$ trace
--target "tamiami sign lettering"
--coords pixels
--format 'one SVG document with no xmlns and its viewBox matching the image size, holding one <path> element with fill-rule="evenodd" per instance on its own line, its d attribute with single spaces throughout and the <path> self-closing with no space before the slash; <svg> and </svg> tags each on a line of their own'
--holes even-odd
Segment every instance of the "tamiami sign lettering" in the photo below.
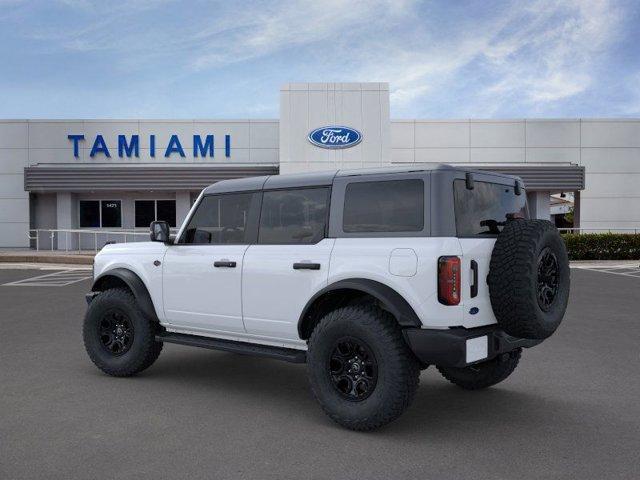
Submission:
<svg viewBox="0 0 640 480">
<path fill-rule="evenodd" d="M 166 158 L 170 157 L 174 154 L 182 157 L 186 156 L 184 147 L 178 135 L 172 134 L 166 146 L 156 144 L 156 135 L 149 135 L 149 153 L 151 157 L 156 157 L 156 155 L 162 155 Z M 216 139 L 212 133 L 207 135 L 193 135 L 192 142 L 185 146 L 192 149 L 193 157 L 214 157 Z M 118 139 L 117 156 L 122 158 L 127 157 L 139 157 L 140 147 L 140 135 L 118 135 Z M 90 153 L 90 158 L 100 154 L 111 159 L 112 154 L 105 141 L 103 135 L 98 134 L 93 141 Z M 73 144 L 74 157 L 79 158 L 79 154 L 80 142 L 85 142 L 85 136 L 82 134 L 69 134 L 67 137 Z M 227 134 L 224 138 L 225 157 L 231 157 L 231 136 Z"/>
</svg>

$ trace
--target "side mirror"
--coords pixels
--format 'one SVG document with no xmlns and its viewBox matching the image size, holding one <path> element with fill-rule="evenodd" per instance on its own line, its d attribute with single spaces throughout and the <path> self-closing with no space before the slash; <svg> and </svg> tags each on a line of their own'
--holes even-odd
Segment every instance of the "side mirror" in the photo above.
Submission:
<svg viewBox="0 0 640 480">
<path fill-rule="evenodd" d="M 153 221 L 150 225 L 150 240 L 158 242 L 168 243 L 170 239 L 170 229 L 169 224 L 165 221 Z"/>
</svg>

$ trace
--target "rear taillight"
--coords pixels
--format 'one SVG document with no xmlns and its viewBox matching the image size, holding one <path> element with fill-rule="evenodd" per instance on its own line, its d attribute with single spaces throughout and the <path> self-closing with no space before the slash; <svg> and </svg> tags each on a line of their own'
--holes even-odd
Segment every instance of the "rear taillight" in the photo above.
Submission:
<svg viewBox="0 0 640 480">
<path fill-rule="evenodd" d="M 460 258 L 456 256 L 441 256 L 438 260 L 438 296 L 439 302 L 445 305 L 458 305 L 460 301 Z"/>
</svg>

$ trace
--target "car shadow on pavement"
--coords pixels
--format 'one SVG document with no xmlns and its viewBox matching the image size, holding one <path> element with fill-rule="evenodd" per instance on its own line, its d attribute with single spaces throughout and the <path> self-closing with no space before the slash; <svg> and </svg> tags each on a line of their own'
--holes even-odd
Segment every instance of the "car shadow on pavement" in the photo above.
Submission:
<svg viewBox="0 0 640 480">
<path fill-rule="evenodd" d="M 273 400 L 274 405 L 283 405 L 290 404 L 299 406 L 300 402 L 308 402 L 311 407 L 314 401 L 307 383 L 305 366 L 276 360 L 230 353 L 170 345 L 166 345 L 158 361 L 148 370 L 137 376 L 164 382 L 180 388 L 203 387 L 210 389 L 212 394 L 228 395 L 233 394 L 259 395 L 261 404 Z"/>
<path fill-rule="evenodd" d="M 177 389 L 187 392 L 191 389 L 216 397 L 228 397 L 241 398 L 248 415 L 258 409 L 273 409 L 289 416 L 292 422 L 311 423 L 342 429 L 324 415 L 313 398 L 307 379 L 305 366 L 285 363 L 280 361 L 221 352 L 196 350 L 184 347 L 171 346 L 165 350 L 156 364 L 147 371 L 131 380 L 157 383 L 164 389 Z M 412 405 L 402 417 L 374 434 L 398 436 L 414 434 L 432 439 L 470 431 L 500 434 L 510 429 L 546 429 L 558 424 L 579 424 L 581 415 L 590 414 L 586 405 L 576 405 L 562 399 L 541 395 L 508 380 L 502 384 L 482 391 L 466 391 L 443 380 L 431 368 L 422 374 L 421 384 Z"/>
</svg>

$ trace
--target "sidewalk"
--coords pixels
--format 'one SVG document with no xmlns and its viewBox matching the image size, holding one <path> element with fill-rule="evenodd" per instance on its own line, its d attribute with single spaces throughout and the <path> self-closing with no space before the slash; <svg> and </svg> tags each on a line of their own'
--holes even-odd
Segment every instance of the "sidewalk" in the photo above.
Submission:
<svg viewBox="0 0 640 480">
<path fill-rule="evenodd" d="M 93 251 L 75 251 L 71 252 L 61 251 L 39 251 L 28 249 L 0 249 L 0 263 L 38 263 L 55 264 L 78 265 L 92 265 L 95 254 Z"/>
</svg>

